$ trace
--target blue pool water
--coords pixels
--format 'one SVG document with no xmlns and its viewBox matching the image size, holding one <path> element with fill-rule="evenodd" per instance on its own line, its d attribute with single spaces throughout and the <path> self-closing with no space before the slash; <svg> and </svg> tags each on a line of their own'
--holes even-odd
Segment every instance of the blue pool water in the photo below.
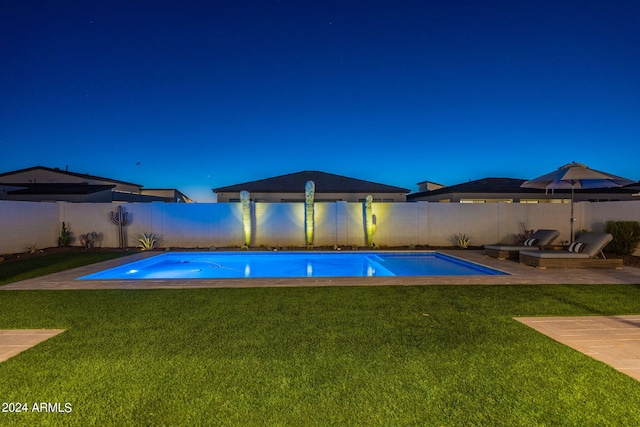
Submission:
<svg viewBox="0 0 640 427">
<path fill-rule="evenodd" d="M 349 253 L 327 253 L 281 252 L 253 253 L 233 252 L 221 253 L 199 252 L 179 252 L 163 254 L 78 278 L 78 280 L 95 280 L 182 279 L 254 278 L 335 277 L 414 276 L 467 275 L 498 275 L 506 273 L 436 252 L 404 253 L 373 253 L 369 252 Z"/>
</svg>

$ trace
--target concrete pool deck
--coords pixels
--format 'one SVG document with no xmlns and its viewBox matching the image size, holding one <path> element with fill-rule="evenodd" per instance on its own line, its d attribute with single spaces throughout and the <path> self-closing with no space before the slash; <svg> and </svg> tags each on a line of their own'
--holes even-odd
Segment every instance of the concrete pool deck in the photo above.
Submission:
<svg viewBox="0 0 640 427">
<path fill-rule="evenodd" d="M 207 279 L 141 280 L 128 280 L 77 281 L 76 278 L 160 254 L 164 252 L 145 252 L 27 280 L 0 286 L 0 290 L 56 290 L 103 289 L 156 289 L 179 288 L 237 288 L 260 287 L 338 286 L 376 286 L 393 285 L 410 286 L 433 285 L 528 285 L 551 284 L 640 284 L 640 268 L 624 267 L 620 270 L 612 269 L 563 269 L 539 269 L 507 260 L 500 260 L 486 256 L 483 251 L 473 250 L 440 250 L 439 252 L 509 273 L 508 275 L 435 276 L 379 277 L 301 278 Z"/>
</svg>

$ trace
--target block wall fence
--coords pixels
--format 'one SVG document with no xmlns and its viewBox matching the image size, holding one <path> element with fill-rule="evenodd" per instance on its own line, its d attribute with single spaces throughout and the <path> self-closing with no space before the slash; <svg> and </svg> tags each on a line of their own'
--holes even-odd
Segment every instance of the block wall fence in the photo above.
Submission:
<svg viewBox="0 0 640 427">
<path fill-rule="evenodd" d="M 520 223 L 524 222 L 528 229 L 558 229 L 561 233 L 560 240 L 569 240 L 570 228 L 570 206 L 566 204 L 529 204 L 507 203 L 473 204 L 416 202 L 412 203 L 373 203 L 375 226 L 373 240 L 377 246 L 404 246 L 409 245 L 452 246 L 451 237 L 459 232 L 471 237 L 471 246 L 500 243 L 512 243 L 520 230 Z M 144 232 L 158 234 L 162 239 L 162 247 L 207 248 L 211 247 L 241 246 L 243 239 L 241 203 L 218 203 L 184 204 L 154 202 L 121 204 L 129 216 L 129 224 L 125 227 L 128 246 L 137 247 L 136 236 Z M 101 234 L 98 247 L 118 247 L 117 227 L 110 222 L 110 212 L 115 211 L 119 204 L 103 203 L 77 203 L 55 202 L 51 203 L 0 201 L 0 254 L 23 252 L 31 244 L 43 248 L 56 246 L 63 220 L 75 238 L 73 245 L 80 246 L 79 235 L 93 231 Z M 305 246 L 304 203 L 252 203 L 253 213 L 252 246 Z M 366 242 L 363 204 L 343 202 L 320 202 L 315 204 L 315 246 L 352 245 L 364 246 Z M 607 220 L 627 220 L 640 221 L 640 201 L 575 203 L 575 230 L 603 231 Z"/>
</svg>

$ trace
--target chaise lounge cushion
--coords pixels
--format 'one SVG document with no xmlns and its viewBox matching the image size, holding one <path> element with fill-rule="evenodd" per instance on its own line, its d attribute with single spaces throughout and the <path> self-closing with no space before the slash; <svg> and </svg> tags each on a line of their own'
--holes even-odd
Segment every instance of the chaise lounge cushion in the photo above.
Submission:
<svg viewBox="0 0 640 427">
<path fill-rule="evenodd" d="M 519 245 L 486 245 L 485 244 L 484 249 L 488 249 L 502 251 L 518 251 L 522 250 L 535 251 L 540 249 L 539 247 L 535 246 L 530 247 Z"/>
<path fill-rule="evenodd" d="M 596 257 L 607 244 L 613 240 L 613 236 L 611 234 L 589 233 L 585 233 L 576 239 L 575 243 L 583 243 L 582 250 L 581 252 L 571 252 L 567 250 L 553 251 L 522 251 L 521 254 L 525 254 L 527 256 L 539 258 L 570 259 L 587 259 Z"/>
<path fill-rule="evenodd" d="M 542 246 L 550 244 L 553 241 L 560 235 L 559 231 L 553 230 L 539 229 L 527 240 L 536 239 L 535 246 L 521 245 L 485 245 L 484 248 L 492 251 L 513 252 L 517 252 L 521 250 L 540 250 L 539 246 Z"/>
<path fill-rule="evenodd" d="M 550 251 L 523 251 L 519 252 L 528 256 L 533 256 L 538 258 L 553 259 L 590 259 L 589 255 L 585 253 L 578 253 L 570 252 L 563 250 L 552 250 Z"/>
</svg>

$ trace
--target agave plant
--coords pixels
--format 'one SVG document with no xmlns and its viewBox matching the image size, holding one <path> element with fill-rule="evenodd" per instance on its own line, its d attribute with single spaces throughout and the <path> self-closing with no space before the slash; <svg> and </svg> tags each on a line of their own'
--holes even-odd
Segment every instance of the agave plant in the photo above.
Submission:
<svg viewBox="0 0 640 427">
<path fill-rule="evenodd" d="M 458 246 L 463 249 L 467 248 L 471 240 L 470 237 L 463 233 L 456 234 L 458 235 L 453 236 L 453 240 L 457 246 Z"/>
<path fill-rule="evenodd" d="M 137 236 L 139 244 L 137 247 L 144 251 L 145 250 L 150 250 L 154 249 L 157 244 L 158 244 L 160 240 L 159 236 L 153 233 L 143 233 Z"/>
</svg>

